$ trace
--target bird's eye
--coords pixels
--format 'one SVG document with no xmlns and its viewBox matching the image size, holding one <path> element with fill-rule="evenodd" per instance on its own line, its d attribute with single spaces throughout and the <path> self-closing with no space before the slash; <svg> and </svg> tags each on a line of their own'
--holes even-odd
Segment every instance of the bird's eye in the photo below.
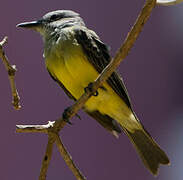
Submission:
<svg viewBox="0 0 183 180">
<path fill-rule="evenodd" d="M 54 21 L 59 19 L 61 18 L 57 15 L 55 14 L 51 16 L 50 19 L 52 21 Z"/>
</svg>

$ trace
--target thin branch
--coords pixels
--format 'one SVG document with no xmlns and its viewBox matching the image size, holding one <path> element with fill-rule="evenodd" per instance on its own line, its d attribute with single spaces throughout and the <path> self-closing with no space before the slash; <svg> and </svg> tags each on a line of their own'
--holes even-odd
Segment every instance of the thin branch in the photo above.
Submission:
<svg viewBox="0 0 183 180">
<path fill-rule="evenodd" d="M 18 94 L 18 92 L 16 88 L 15 81 L 15 74 L 17 70 L 15 65 L 10 65 L 8 58 L 6 55 L 4 50 L 3 47 L 7 41 L 8 38 L 6 36 L 0 43 L 0 58 L 1 58 L 4 65 L 8 73 L 8 75 L 10 83 L 12 95 L 12 104 L 15 109 L 18 110 L 21 108 L 20 103 L 20 98 Z"/>
<path fill-rule="evenodd" d="M 33 133 L 31 132 L 36 133 L 34 132 L 42 133 L 46 133 L 48 134 L 49 129 L 52 128 L 55 121 L 51 122 L 50 120 L 46 125 L 16 125 L 16 132 L 19 133 Z"/>
<path fill-rule="evenodd" d="M 76 178 L 78 180 L 86 180 L 86 179 L 82 174 L 78 168 L 77 168 L 72 159 L 72 158 L 64 146 L 58 134 L 56 134 L 56 144 L 62 157 L 63 157 L 66 163 Z"/>
<path fill-rule="evenodd" d="M 45 154 L 42 161 L 42 165 L 40 173 L 39 180 L 46 180 L 46 177 L 49 165 L 52 155 L 53 146 L 55 141 L 55 137 L 54 139 L 53 136 L 50 132 L 48 135 L 48 142 Z"/>
<path fill-rule="evenodd" d="M 128 54 L 133 45 L 140 33 L 144 25 L 148 19 L 150 15 L 152 10 L 155 6 L 156 4 L 156 0 L 146 0 L 146 2 L 135 23 L 128 35 L 123 44 L 117 52 L 116 55 L 109 65 L 107 66 L 93 84 L 92 92 L 90 91 L 85 92 L 75 104 L 71 106 L 70 110 L 68 111 L 67 112 L 67 117 L 70 118 L 74 116 L 83 106 L 93 93 L 101 86 L 103 82 L 107 80 L 120 63 Z M 67 164 L 75 176 L 78 180 L 85 180 L 85 178 L 77 168 L 74 164 L 70 156 L 63 145 L 58 135 L 58 132 L 64 127 L 66 123 L 63 119 L 64 118 L 61 118 L 56 121 L 52 122 L 51 124 L 34 126 L 35 125 L 18 125 L 16 131 L 19 132 L 37 132 L 46 133 L 50 132 L 54 134 L 54 139 L 60 152 L 64 159 Z M 42 172 L 46 173 L 41 176 L 46 177 L 46 174 L 47 170 Z M 46 166 L 45 169 L 47 169 L 47 168 L 46 164 L 42 166 Z"/>
<path fill-rule="evenodd" d="M 163 6 L 175 5 L 183 2 L 183 0 L 157 0 L 157 5 L 165 5 Z"/>
</svg>

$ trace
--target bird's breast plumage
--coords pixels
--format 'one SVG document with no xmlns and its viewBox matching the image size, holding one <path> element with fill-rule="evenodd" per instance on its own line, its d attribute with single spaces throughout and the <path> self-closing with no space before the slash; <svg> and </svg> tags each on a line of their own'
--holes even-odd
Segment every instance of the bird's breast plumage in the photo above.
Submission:
<svg viewBox="0 0 183 180">
<path fill-rule="evenodd" d="M 46 66 L 51 74 L 63 83 L 63 84 L 76 99 L 77 99 L 81 96 L 84 91 L 84 89 L 88 84 L 90 82 L 94 81 L 95 79 L 98 75 L 97 71 L 95 70 L 87 60 L 86 57 L 83 53 L 82 49 L 79 44 L 78 45 L 72 34 L 68 32 L 67 37 L 65 37 L 65 35 L 60 36 L 57 40 L 52 43 L 52 45 L 45 56 L 46 64 Z"/>
</svg>

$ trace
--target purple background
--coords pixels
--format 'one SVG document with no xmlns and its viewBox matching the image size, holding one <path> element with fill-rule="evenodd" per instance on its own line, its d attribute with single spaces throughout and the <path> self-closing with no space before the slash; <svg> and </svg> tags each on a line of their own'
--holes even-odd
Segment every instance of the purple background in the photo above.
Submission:
<svg viewBox="0 0 183 180">
<path fill-rule="evenodd" d="M 47 142 L 47 137 L 43 134 L 19 134 L 15 133 L 15 124 L 43 124 L 50 120 L 54 120 L 62 114 L 64 108 L 72 104 L 72 102 L 49 76 L 45 69 L 44 62 L 42 55 L 43 51 L 43 44 L 39 35 L 35 33 L 21 29 L 17 29 L 15 25 L 21 22 L 33 20 L 40 17 L 49 11 L 60 9 L 69 9 L 74 10 L 80 13 L 88 27 L 96 31 L 103 41 L 107 43 L 111 48 L 112 56 L 124 39 L 134 22 L 145 0 L 117 0 L 113 1 L 95 0 L 91 1 L 81 0 L 24 1 L 20 0 L 16 3 L 15 1 L 7 0 L 1 2 L 0 13 L 0 20 L 1 24 L 0 35 L 1 40 L 6 34 L 9 38 L 9 42 L 6 46 L 6 52 L 11 62 L 16 64 L 18 69 L 16 77 L 16 81 L 23 107 L 19 112 L 15 111 L 11 105 L 11 97 L 9 83 L 7 78 L 7 74 L 1 62 L 0 65 L 0 80 L 1 84 L 0 89 L 0 117 L 1 121 L 0 136 L 0 179 L 5 180 L 15 179 L 24 180 L 29 180 L 38 179 L 41 163 Z M 167 153 L 171 161 L 171 166 L 161 167 L 157 180 L 182 180 L 183 174 L 183 142 L 182 138 L 183 134 L 183 58 L 183 38 L 182 34 L 183 30 L 183 4 L 169 7 L 156 7 L 144 29 L 125 61 L 120 65 L 119 70 L 125 81 L 135 110 L 139 118 L 147 129 Z M 63 141 L 75 161 L 88 180 L 134 179 L 149 180 L 155 179 L 144 167 L 126 136 L 123 133 L 118 140 L 114 138 L 93 120 L 82 112 L 80 112 L 82 119 L 81 121 L 76 118 L 72 118 L 73 126 L 66 126 L 61 133 Z M 75 179 L 58 152 L 57 148 L 54 148 L 53 156 L 51 162 L 48 172 L 48 180 L 52 179 L 57 180 L 62 179 L 73 180 Z"/>
</svg>

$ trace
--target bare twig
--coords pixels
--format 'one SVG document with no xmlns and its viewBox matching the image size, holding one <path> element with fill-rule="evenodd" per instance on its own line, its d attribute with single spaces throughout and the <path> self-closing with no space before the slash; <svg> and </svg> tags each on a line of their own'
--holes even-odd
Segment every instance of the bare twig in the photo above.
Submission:
<svg viewBox="0 0 183 180">
<path fill-rule="evenodd" d="M 76 179 L 81 180 L 85 180 L 86 178 L 84 177 L 80 171 L 76 166 L 73 161 L 72 158 L 64 146 L 58 134 L 56 134 L 56 144 L 58 148 L 60 153 L 61 153 L 61 155 L 64 159 L 66 163 L 73 173 L 75 175 Z"/>
<path fill-rule="evenodd" d="M 48 142 L 45 154 L 42 161 L 42 165 L 40 173 L 39 180 L 46 180 L 47 171 L 48 169 L 52 154 L 53 147 L 55 140 L 53 136 L 54 135 L 50 133 L 49 135 L 48 133 Z"/>
<path fill-rule="evenodd" d="M 92 92 L 90 91 L 85 92 L 75 104 L 71 106 L 70 110 L 68 111 L 67 112 L 67 117 L 71 118 L 72 117 L 77 113 L 79 109 L 81 109 L 86 102 L 95 91 L 100 87 L 103 82 L 107 80 L 120 63 L 128 54 L 133 45 L 140 33 L 150 14 L 152 10 L 155 6 L 156 4 L 156 0 L 146 0 L 146 2 L 135 23 L 124 42 L 120 48 L 117 52 L 116 55 L 109 65 L 107 66 L 93 84 Z M 52 122 L 51 124 L 35 126 L 33 125 L 18 125 L 16 131 L 19 132 L 39 132 L 46 133 L 51 132 L 55 134 L 54 139 L 61 154 L 69 167 L 72 171 L 75 176 L 78 180 L 85 180 L 84 176 L 83 176 L 73 163 L 73 162 L 70 156 L 67 152 L 58 135 L 58 132 L 65 126 L 66 122 L 61 118 L 56 121 Z M 43 177 L 46 177 L 46 174 L 44 174 Z"/>
<path fill-rule="evenodd" d="M 10 65 L 8 58 L 5 53 L 3 47 L 6 42 L 7 44 L 7 39 L 9 38 L 5 37 L 4 38 L 0 43 L 0 58 L 1 58 L 6 69 L 7 70 L 10 83 L 12 95 L 12 104 L 15 109 L 18 110 L 21 108 L 20 103 L 20 98 L 18 94 L 18 92 L 16 88 L 15 81 L 15 74 L 17 70 L 15 65 Z"/>
<path fill-rule="evenodd" d="M 157 0 L 157 5 L 165 5 L 163 6 L 175 5 L 183 2 L 183 0 Z"/>
<path fill-rule="evenodd" d="M 48 134 L 49 129 L 53 127 L 54 121 L 53 122 L 49 121 L 46 125 L 16 125 L 16 132 L 21 133 L 28 133 L 35 132 L 33 133 L 37 132 L 42 133 L 46 133 Z"/>
</svg>

